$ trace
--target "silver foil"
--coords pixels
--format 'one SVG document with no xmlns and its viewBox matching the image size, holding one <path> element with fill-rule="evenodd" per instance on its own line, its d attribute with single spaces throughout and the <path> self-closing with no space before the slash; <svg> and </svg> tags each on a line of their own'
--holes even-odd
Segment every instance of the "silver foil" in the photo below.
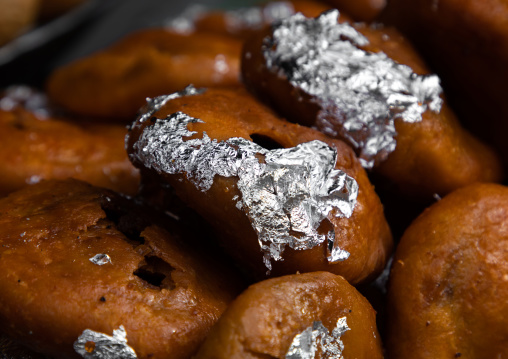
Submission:
<svg viewBox="0 0 508 359">
<path fill-rule="evenodd" d="M 178 98 L 186 96 L 197 95 L 202 93 L 206 91 L 206 89 L 196 89 L 193 85 L 189 85 L 181 91 L 168 95 L 163 95 L 153 98 L 146 98 L 146 104 L 140 111 L 141 115 L 137 120 L 137 122 L 142 123 L 151 118 L 153 114 L 159 110 L 169 101 Z"/>
<path fill-rule="evenodd" d="M 47 96 L 43 93 L 35 89 L 25 85 L 12 85 L 5 89 L 0 100 L 0 110 L 7 111 L 11 111 L 18 107 L 20 107 L 32 112 L 41 119 L 45 119 L 53 114 L 49 107 L 49 102 Z"/>
<path fill-rule="evenodd" d="M 343 359 L 342 353 L 344 349 L 344 345 L 341 339 L 341 336 L 350 329 L 347 325 L 346 316 L 338 319 L 336 327 L 333 329 L 331 335 L 327 328 L 323 325 L 321 321 L 315 321 L 312 327 L 308 328 L 301 333 L 295 336 L 285 357 L 287 359 L 312 359 L 316 358 L 316 354 L 320 351 L 318 358 L 329 359 Z"/>
<path fill-rule="evenodd" d="M 349 255 L 347 251 L 340 249 L 335 240 L 334 229 L 326 234 L 318 233 L 318 226 L 329 216 L 350 217 L 355 206 L 358 193 L 358 185 L 354 178 L 339 170 L 334 169 L 337 155 L 336 150 L 319 141 L 304 143 L 292 148 L 269 150 L 243 138 L 231 138 L 226 141 L 211 140 L 204 131 L 201 139 L 183 140 L 197 132 L 190 131 L 187 127 L 189 123 L 204 122 L 178 111 L 164 119 L 157 119 L 153 125 L 147 126 L 133 147 L 132 160 L 138 161 L 160 173 L 175 174 L 184 174 L 199 190 L 206 191 L 212 186 L 215 175 L 227 177 L 238 177 L 237 186 L 241 193 L 241 198 L 235 198 L 237 207 L 245 212 L 257 234 L 266 267 L 271 271 L 271 260 L 281 261 L 285 246 L 300 250 L 309 249 L 327 240 L 328 261 L 332 263 L 347 259 Z"/>
<path fill-rule="evenodd" d="M 108 263 L 111 263 L 111 259 L 109 255 L 107 254 L 96 254 L 96 255 L 88 259 L 95 264 L 100 266 L 104 265 Z"/>
<path fill-rule="evenodd" d="M 427 75 L 421 76 L 414 73 L 410 67 L 395 62 L 382 52 L 374 53 L 359 49 L 369 43 L 367 39 L 348 23 L 338 24 L 339 11 L 331 10 L 314 19 L 309 19 L 298 13 L 273 25 L 273 35 L 264 39 L 263 52 L 267 67 L 280 76 L 289 80 L 292 85 L 309 94 L 321 109 L 315 125 L 320 131 L 332 136 L 340 136 L 346 140 L 357 150 L 363 167 L 370 168 L 384 160 L 396 147 L 394 120 L 398 118 L 411 123 L 421 121 L 423 112 L 430 110 L 439 113 L 442 105 L 440 81 L 436 75 Z"/>
<path fill-rule="evenodd" d="M 187 7 L 180 15 L 165 22 L 164 26 L 167 30 L 187 35 L 195 31 L 195 21 L 201 17 L 208 11 L 207 7 L 203 5 L 199 4 L 194 4 Z"/>
<path fill-rule="evenodd" d="M 207 90 L 203 88 L 196 89 L 193 85 L 189 85 L 181 91 L 171 94 L 167 95 L 163 95 L 153 98 L 146 97 L 146 104 L 139 110 L 139 114 L 137 120 L 130 126 L 134 127 L 139 126 L 147 120 L 151 118 L 155 112 L 159 111 L 168 101 L 178 98 L 186 96 L 197 95 L 202 93 Z M 130 134 L 131 133 L 127 133 L 125 140 L 125 148 L 127 151 Z"/>
<path fill-rule="evenodd" d="M 109 336 L 105 334 L 87 329 L 83 331 L 83 332 L 74 343 L 74 350 L 85 359 L 136 359 L 137 357 L 135 352 L 127 343 L 126 333 L 125 328 L 121 325 L 119 329 L 113 330 L 113 336 Z"/>
</svg>

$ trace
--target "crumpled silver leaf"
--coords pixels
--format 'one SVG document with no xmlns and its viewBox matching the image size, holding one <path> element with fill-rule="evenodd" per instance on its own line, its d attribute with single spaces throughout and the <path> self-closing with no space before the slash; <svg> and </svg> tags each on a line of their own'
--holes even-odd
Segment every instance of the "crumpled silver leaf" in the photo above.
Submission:
<svg viewBox="0 0 508 359">
<path fill-rule="evenodd" d="M 97 332 L 87 329 L 83 331 L 83 332 L 74 343 L 74 350 L 85 359 L 137 359 L 137 356 L 135 352 L 127 343 L 125 328 L 121 324 L 119 329 L 113 330 L 113 336 L 109 336 L 103 333 Z"/>
<path fill-rule="evenodd" d="M 107 254 L 96 254 L 96 255 L 88 259 L 95 264 L 100 266 L 104 265 L 108 263 L 111 263 L 111 259 L 109 255 Z"/>
<path fill-rule="evenodd" d="M 310 249 L 326 240 L 329 251 L 328 260 L 332 262 L 348 259 L 349 253 L 339 248 L 335 240 L 335 233 L 320 234 L 317 227 L 330 215 L 349 218 L 355 206 L 358 193 L 358 185 L 354 178 L 339 170 L 334 169 L 337 156 L 336 150 L 321 141 L 311 141 L 292 148 L 269 150 L 243 138 L 231 138 L 226 141 L 211 140 L 204 131 L 202 138 L 183 140 L 196 133 L 187 129 L 189 123 L 204 122 L 178 111 L 164 119 L 157 119 L 153 125 L 145 127 L 141 135 L 133 147 L 131 158 L 160 173 L 175 174 L 184 174 L 199 190 L 206 191 L 212 186 L 215 175 L 239 178 L 237 185 L 242 195 L 241 199 L 237 198 L 236 208 L 244 210 L 257 234 L 266 267 L 271 271 L 271 260 L 280 261 L 286 245 L 298 250 Z"/>
<path fill-rule="evenodd" d="M 411 123 L 421 121 L 423 112 L 429 110 L 439 113 L 442 105 L 440 81 L 436 75 L 426 75 L 422 76 L 415 74 L 409 66 L 398 64 L 382 52 L 376 53 L 365 51 L 359 48 L 368 44 L 368 39 L 347 23 L 338 24 L 339 10 L 329 10 L 315 19 L 307 18 L 300 13 L 280 21 L 273 25 L 273 35 L 264 38 L 263 51 L 268 69 L 289 80 L 292 85 L 311 95 L 321 110 L 315 125 L 317 129 L 331 136 L 339 136 L 349 142 L 358 152 L 363 167 L 370 168 L 384 160 L 396 147 L 394 120 L 398 118 Z"/>
<path fill-rule="evenodd" d="M 152 117 L 154 113 L 158 111 L 169 101 L 178 98 L 186 96 L 197 95 L 205 92 L 207 88 L 199 88 L 197 89 L 191 84 L 181 91 L 177 92 L 167 95 L 163 95 L 152 98 L 146 97 L 146 104 L 139 110 L 137 119 L 131 124 L 131 128 L 143 123 Z M 130 132 L 129 131 L 125 137 L 125 149 L 127 149 L 130 136 Z"/>
<path fill-rule="evenodd" d="M 140 116 L 137 122 L 142 123 L 153 116 L 153 114 L 159 110 L 169 101 L 178 98 L 186 96 L 197 95 L 202 93 L 206 91 L 206 89 L 196 89 L 193 85 L 189 85 L 181 91 L 168 95 L 163 95 L 153 98 L 146 97 L 146 105 L 140 109 Z"/>
<path fill-rule="evenodd" d="M 321 321 L 314 321 L 313 326 L 306 329 L 301 333 L 295 336 L 285 357 L 287 359 L 312 359 L 316 358 L 316 353 L 320 352 L 319 358 L 328 359 L 344 359 L 342 353 L 344 349 L 344 345 L 341 339 L 341 336 L 350 329 L 347 325 L 347 317 L 343 317 L 338 319 L 336 327 L 333 329 L 331 335 L 327 328 L 323 325 Z"/>
</svg>

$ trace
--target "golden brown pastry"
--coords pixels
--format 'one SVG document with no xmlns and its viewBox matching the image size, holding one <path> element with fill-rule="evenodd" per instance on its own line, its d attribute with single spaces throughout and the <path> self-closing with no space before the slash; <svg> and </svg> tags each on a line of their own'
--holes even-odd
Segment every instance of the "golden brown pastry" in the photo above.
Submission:
<svg viewBox="0 0 508 359">
<path fill-rule="evenodd" d="M 440 96 L 439 78 L 429 74 L 424 65 L 408 43 L 393 29 L 382 29 L 361 25 L 337 24 L 337 11 L 330 11 L 316 19 L 310 19 L 295 15 L 267 32 L 263 32 L 245 44 L 242 60 L 242 74 L 247 87 L 291 121 L 314 127 L 331 136 L 343 139 L 354 146 L 365 167 L 372 167 L 394 191 L 415 198 L 427 200 L 435 193 L 443 195 L 455 189 L 476 182 L 500 181 L 501 175 L 500 161 L 491 150 L 460 127 L 455 116 Z"/>
<path fill-rule="evenodd" d="M 506 65 L 508 61 L 508 3 L 503 0 L 438 0 L 390 0 L 383 15 L 384 20 L 394 25 L 407 35 L 425 58 L 442 79 L 450 101 L 462 122 L 474 133 L 496 148 L 502 154 L 505 167 L 508 163 L 508 144 L 505 134 L 508 130 L 508 103 L 504 95 L 508 89 L 508 69 Z"/>
<path fill-rule="evenodd" d="M 33 24 L 37 15 L 39 0 L 0 0 L 0 46 L 15 38 Z"/>
<path fill-rule="evenodd" d="M 110 119 L 121 119 L 131 121 L 140 107 L 144 104 L 146 98 L 176 91 L 190 84 L 197 86 L 231 86 L 238 85 L 239 77 L 239 58 L 241 50 L 241 41 L 229 37 L 216 34 L 198 33 L 187 35 L 179 34 L 159 28 L 138 31 L 130 35 L 106 50 L 76 61 L 57 70 L 49 77 L 47 87 L 50 99 L 68 110 L 82 115 L 103 117 Z"/>
<path fill-rule="evenodd" d="M 86 181 L 97 186 L 101 186 L 132 195 L 137 193 L 139 182 L 139 171 L 133 167 L 127 157 L 124 147 L 125 126 L 117 125 L 75 123 L 52 117 L 47 117 L 25 109 L 17 105 L 10 110 L 0 110 L 0 142 L 2 146 L 0 153 L 0 195 L 4 195 L 30 184 L 36 183 L 43 179 L 63 179 L 72 177 Z"/>
<path fill-rule="evenodd" d="M 189 88 L 181 92 L 151 100 L 143 114 L 134 124 L 128 136 L 127 149 L 132 162 L 146 175 L 157 177 L 161 183 L 169 183 L 181 199 L 205 218 L 219 232 L 224 247 L 249 274 L 262 279 L 268 271 L 275 275 L 324 270 L 340 274 L 353 284 L 372 279 L 382 269 L 391 249 L 391 235 L 383 214 L 383 209 L 364 171 L 350 147 L 340 141 L 331 139 L 317 131 L 281 120 L 241 88 L 199 90 Z"/>
<path fill-rule="evenodd" d="M 426 210 L 406 231 L 397 249 L 393 263 L 388 291 L 388 329 L 387 343 L 389 358 L 431 358 L 435 359 L 454 358 L 502 358 L 508 356 L 508 329 L 506 325 L 508 314 L 508 265 L 506 259 L 508 252 L 508 187 L 492 184 L 475 184 L 453 192 Z"/>
<path fill-rule="evenodd" d="M 51 357 L 66 358 L 88 355 L 97 358 L 109 348 L 120 358 L 190 358 L 228 304 L 239 293 L 238 281 L 231 269 L 213 259 L 214 252 L 209 250 L 207 259 L 200 250 L 200 240 L 192 237 L 192 232 L 179 227 L 177 222 L 142 208 L 135 207 L 133 203 L 109 190 L 100 189 L 76 180 L 57 181 L 51 180 L 27 187 L 0 200 L 0 324 L 0 329 L 5 335 Z"/>
<path fill-rule="evenodd" d="M 371 359 L 384 357 L 381 342 L 376 326 L 375 312 L 369 303 L 357 290 L 341 277 L 327 272 L 314 272 L 269 279 L 252 285 L 231 304 L 211 332 L 197 354 L 196 359 L 265 358 L 342 358 Z"/>
</svg>

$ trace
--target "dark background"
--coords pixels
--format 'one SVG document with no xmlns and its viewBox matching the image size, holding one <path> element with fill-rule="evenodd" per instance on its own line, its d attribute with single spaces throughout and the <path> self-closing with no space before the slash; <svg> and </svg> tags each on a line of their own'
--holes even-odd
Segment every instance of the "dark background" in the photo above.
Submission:
<svg viewBox="0 0 508 359">
<path fill-rule="evenodd" d="M 41 24 L 34 28 L 18 39 L 0 48 L 0 89 L 15 84 L 25 84 L 37 87 L 42 89 L 46 78 L 53 69 L 59 66 L 103 48 L 116 41 L 131 31 L 146 27 L 161 26 L 167 21 L 181 14 L 185 8 L 193 4 L 201 4 L 207 7 L 217 9 L 228 9 L 248 6 L 258 2 L 254 0 L 204 0 L 194 1 L 172 0 L 91 0 L 68 13 L 45 24 Z"/>
</svg>

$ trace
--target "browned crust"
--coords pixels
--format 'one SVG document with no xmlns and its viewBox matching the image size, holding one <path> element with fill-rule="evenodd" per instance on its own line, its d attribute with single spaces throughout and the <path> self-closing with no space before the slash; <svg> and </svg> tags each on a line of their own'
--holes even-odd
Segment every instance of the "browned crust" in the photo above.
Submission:
<svg viewBox="0 0 508 359">
<path fill-rule="evenodd" d="M 502 156 L 505 169 L 508 162 L 508 146 L 506 141 L 508 106 L 505 96 L 508 80 L 508 71 L 506 65 L 508 61 L 508 3 L 504 0 L 441 0 L 436 2 L 431 0 L 390 0 L 382 20 L 394 25 L 408 37 L 442 79 L 451 103 L 464 125 L 499 151 Z"/>
<path fill-rule="evenodd" d="M 63 179 L 71 177 L 86 181 L 95 185 L 112 189 L 127 194 L 136 194 L 139 186 L 139 174 L 129 161 L 124 148 L 125 127 L 121 125 L 78 124 L 55 118 L 39 117 L 35 114 L 19 107 L 11 111 L 0 111 L 0 140 L 2 148 L 0 155 L 0 195 L 6 194 L 43 179 Z"/>
<path fill-rule="evenodd" d="M 508 266 L 506 259 L 508 244 L 508 188 L 493 184 L 476 184 L 455 191 L 425 211 L 406 231 L 397 249 L 391 273 L 388 295 L 389 311 L 387 320 L 388 328 L 387 346 L 391 358 L 487 358 L 502 357 L 508 354 L 506 343 L 508 336 L 506 321 L 508 314 L 508 276 Z"/>
<path fill-rule="evenodd" d="M 56 103 L 73 112 L 84 115 L 132 121 L 137 111 L 144 103 L 146 98 L 174 92 L 190 84 L 197 86 L 236 86 L 239 81 L 239 59 L 241 48 L 241 42 L 230 37 L 213 34 L 199 33 L 188 35 L 173 33 L 164 29 L 157 28 L 139 31 L 128 36 L 104 51 L 76 61 L 57 70 L 49 77 L 47 85 L 49 97 Z"/>
<path fill-rule="evenodd" d="M 496 182 L 501 180 L 502 172 L 500 160 L 490 147 L 482 143 L 461 127 L 456 118 L 445 102 L 443 108 L 439 114 L 428 111 L 424 113 L 422 122 L 409 124 L 399 119 L 395 120 L 397 147 L 374 171 L 382 175 L 385 184 L 396 188 L 396 191 L 417 200 L 428 201 L 435 193 L 443 195 L 457 188 L 476 182 Z M 293 86 L 286 79 L 267 69 L 262 52 L 263 39 L 270 35 L 271 31 L 264 31 L 245 43 L 242 58 L 242 76 L 246 86 L 261 99 L 269 104 L 290 121 L 309 126 L 315 125 L 319 109 L 310 96 Z M 363 25 L 356 25 L 358 30 L 368 38 L 371 43 L 364 49 L 375 52 L 382 51 L 398 62 L 409 66 L 418 74 L 428 74 L 428 69 L 408 42 L 393 28 L 376 29 Z"/>
<path fill-rule="evenodd" d="M 43 182 L 26 188 L 0 200 L 0 314 L 1 330 L 7 335 L 41 352 L 57 357 L 77 356 L 73 349 L 73 343 L 85 328 L 110 335 L 123 324 L 127 333 L 128 344 L 136 351 L 138 358 L 188 358 L 205 337 L 209 329 L 236 294 L 238 289 L 235 275 L 210 259 L 206 259 L 196 251 L 198 244 L 188 233 L 183 236 L 175 223 L 166 218 L 164 227 L 152 223 L 158 216 L 136 208 L 128 201 L 109 191 L 96 188 L 75 180 Z M 101 266 L 92 263 L 89 259 L 99 253 L 109 254 L 112 262 Z M 158 283 L 138 271 L 165 274 Z M 183 241 L 188 240 L 195 247 L 191 251 Z"/>
<path fill-rule="evenodd" d="M 284 359 L 294 337 L 313 325 L 313 321 L 321 321 L 330 332 L 336 327 L 338 318 L 346 317 L 349 329 L 341 338 L 344 344 L 343 358 L 371 359 L 383 357 L 380 338 L 376 328 L 375 313 L 368 301 L 343 278 L 327 272 L 314 272 L 270 279 L 254 284 L 241 294 L 228 308 L 210 334 L 195 358 L 219 359 L 234 358 L 247 358 L 251 359 L 272 358 Z"/>
<path fill-rule="evenodd" d="M 233 137 L 241 137 L 251 140 L 251 134 L 265 135 L 283 147 L 293 147 L 300 143 L 312 140 L 320 140 L 337 149 L 338 155 L 336 168 L 342 170 L 356 179 L 360 188 L 356 207 L 351 218 L 337 218 L 333 214 L 328 217 L 334 227 L 339 246 L 352 254 L 347 260 L 334 264 L 328 264 L 325 244 L 303 251 L 285 249 L 283 262 L 273 262 L 272 275 L 276 275 L 321 270 L 326 270 L 342 275 L 352 283 L 359 283 L 370 279 L 382 270 L 392 247 L 391 234 L 383 214 L 383 208 L 364 171 L 349 146 L 340 141 L 331 139 L 316 131 L 278 119 L 269 109 L 260 104 L 244 90 L 210 89 L 203 94 L 178 98 L 170 101 L 153 116 L 163 119 L 170 114 L 180 111 L 205 122 L 189 124 L 189 129 L 198 133 L 194 136 L 201 137 L 204 130 L 210 138 L 220 141 Z M 257 236 L 244 212 L 236 208 L 233 197 L 242 195 L 236 186 L 237 178 L 216 176 L 212 187 L 204 193 L 198 189 L 183 175 L 160 174 L 161 181 L 170 183 L 180 197 L 211 223 L 222 234 L 224 247 L 237 261 L 253 275 L 259 278 L 265 277 L 266 267 L 264 266 Z M 128 152 L 132 152 L 134 144 L 150 121 L 142 123 L 136 122 L 127 142 Z M 144 163 L 134 162 L 135 166 L 144 168 Z"/>
</svg>

